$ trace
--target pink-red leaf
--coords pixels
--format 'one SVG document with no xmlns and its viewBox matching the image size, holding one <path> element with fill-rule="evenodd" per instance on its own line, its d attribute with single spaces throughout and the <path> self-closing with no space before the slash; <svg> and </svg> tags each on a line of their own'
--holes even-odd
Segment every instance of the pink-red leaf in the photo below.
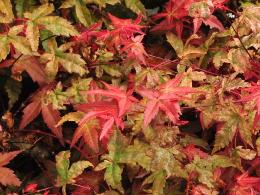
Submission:
<svg viewBox="0 0 260 195">
<path fill-rule="evenodd" d="M 159 105 L 158 100 L 152 100 L 148 102 L 146 106 L 146 108 L 144 114 L 144 127 L 147 127 L 148 125 L 152 120 L 153 119 L 154 119 L 157 114 L 159 110 Z"/>
</svg>

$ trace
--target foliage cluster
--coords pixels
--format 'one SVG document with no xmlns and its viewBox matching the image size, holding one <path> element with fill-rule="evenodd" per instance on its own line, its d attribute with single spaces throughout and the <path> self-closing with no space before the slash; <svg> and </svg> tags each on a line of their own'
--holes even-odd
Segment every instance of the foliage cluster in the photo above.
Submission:
<svg viewBox="0 0 260 195">
<path fill-rule="evenodd" d="M 114 195 L 118 194 L 189 195 L 211 195 L 224 194 L 235 195 L 260 194 L 260 60 L 260 4 L 255 2 L 219 0 L 171 0 L 167 1 L 113 0 L 0 0 L 0 81 L 1 85 L 0 166 L 0 194 L 91 194 Z"/>
</svg>

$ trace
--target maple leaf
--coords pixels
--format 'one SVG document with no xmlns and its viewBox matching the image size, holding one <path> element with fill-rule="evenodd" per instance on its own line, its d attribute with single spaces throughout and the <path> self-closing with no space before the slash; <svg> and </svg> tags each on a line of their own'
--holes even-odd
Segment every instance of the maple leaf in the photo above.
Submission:
<svg viewBox="0 0 260 195">
<path fill-rule="evenodd" d="M 152 18 L 156 20 L 159 20 L 164 19 L 151 30 L 154 31 L 166 31 L 171 30 L 174 28 L 175 28 L 178 36 L 181 37 L 182 32 L 183 28 L 183 22 L 181 19 L 188 15 L 188 10 L 187 12 L 186 6 L 190 4 L 191 0 L 185 1 L 187 0 L 169 0 L 165 7 L 164 11 L 153 16 Z"/>
<path fill-rule="evenodd" d="M 27 18 L 26 29 L 26 36 L 28 39 L 30 44 L 33 51 L 37 51 L 38 50 L 39 40 L 40 35 L 39 28 L 42 27 L 50 31 L 55 35 L 59 35 L 68 36 L 72 35 L 73 36 L 77 35 L 78 33 L 74 27 L 65 19 L 61 17 L 55 16 L 47 16 L 50 15 L 54 10 L 54 6 L 51 4 L 44 4 L 30 12 L 28 12 L 24 13 L 25 18 Z"/>
<path fill-rule="evenodd" d="M 14 48 L 23 54 L 28 55 L 30 55 L 32 52 L 29 44 L 25 37 L 17 35 L 23 31 L 23 25 L 19 25 L 11 27 L 8 32 L 4 34 L 0 34 L 0 45 L 1 49 L 0 54 L 0 61 L 5 60 L 10 51 L 11 47 L 10 47 L 11 45 L 15 47 Z"/>
<path fill-rule="evenodd" d="M 232 189 L 230 194 L 232 195 L 249 194 L 258 194 L 260 191 L 259 185 L 260 181 L 260 178 L 258 177 L 249 176 L 249 174 L 250 173 L 246 172 L 236 177 L 236 182 Z"/>
<path fill-rule="evenodd" d="M 84 142 L 95 152 L 97 153 L 99 150 L 98 138 L 99 136 L 99 127 L 100 125 L 98 120 L 96 119 L 93 119 L 86 121 L 78 126 L 74 133 L 73 138 L 71 142 L 71 147 L 73 147 L 80 138 L 83 137 Z M 58 123 L 57 126 L 59 126 L 65 122 L 68 121 L 72 121 L 78 123 L 79 123 L 84 116 L 85 115 L 84 112 L 76 111 L 78 112 L 72 112 L 65 115 L 64 115 Z"/>
<path fill-rule="evenodd" d="M 75 7 L 75 9 L 76 15 L 80 22 L 86 26 L 90 26 L 93 22 L 93 20 L 91 14 L 89 10 L 86 6 L 86 0 L 82 1 L 83 0 L 67 0 L 63 2 L 60 8 L 66 8 Z"/>
<path fill-rule="evenodd" d="M 47 75 L 50 80 L 53 80 L 58 72 L 60 64 L 67 72 L 72 73 L 76 73 L 82 76 L 86 73 L 87 73 L 87 69 L 85 67 L 86 62 L 83 60 L 79 54 L 69 53 L 64 52 L 67 50 L 66 46 L 64 50 L 63 46 L 65 45 L 61 45 L 58 49 L 55 43 L 54 45 L 50 46 L 49 51 L 41 55 L 41 60 L 46 63 L 45 71 Z"/>
<path fill-rule="evenodd" d="M 136 33 L 140 34 L 144 34 L 141 29 L 145 27 L 138 24 L 142 23 L 141 22 L 141 16 L 138 17 L 134 20 L 128 19 L 124 19 L 118 18 L 110 14 L 108 14 L 110 21 L 111 19 L 112 25 L 115 29 L 111 32 L 113 37 L 113 35 L 120 35 L 124 40 L 126 36 L 127 37 L 131 37 Z"/>
<path fill-rule="evenodd" d="M 107 137 L 108 137 L 114 123 L 119 127 L 123 129 L 124 125 L 120 117 L 119 116 L 119 112 L 117 104 L 114 101 L 110 102 L 106 101 L 103 101 L 99 102 L 89 103 L 76 105 L 75 108 L 79 111 L 84 112 L 87 114 L 80 120 L 79 124 L 79 128 L 82 124 L 83 125 L 89 121 L 90 120 L 96 118 L 98 118 L 103 121 L 102 130 L 100 134 L 99 139 L 101 140 Z M 77 136 L 82 135 L 84 129 L 77 134 Z M 74 142 L 78 141 L 74 138 Z"/>
<path fill-rule="evenodd" d="M 98 164 L 95 168 L 96 172 L 101 170 L 106 169 L 104 178 L 108 184 L 109 185 L 113 188 L 118 190 L 123 193 L 123 188 L 121 183 L 122 177 L 123 168 L 119 164 L 119 162 L 122 150 L 126 147 L 126 138 L 117 130 L 115 130 L 110 140 L 108 145 L 108 149 L 109 153 L 108 154 L 104 156 L 104 161 Z"/>
<path fill-rule="evenodd" d="M 141 15 L 146 16 L 146 11 L 144 6 L 140 0 L 125 0 L 126 7 L 127 7 L 133 11 L 134 13 L 139 14 L 143 14 Z"/>
<path fill-rule="evenodd" d="M 12 69 L 12 73 L 15 75 L 20 74 L 24 71 L 26 71 L 32 79 L 32 80 L 36 82 L 41 86 L 45 85 L 43 84 L 47 84 L 46 81 L 46 75 L 44 71 L 43 66 L 39 61 L 39 59 L 34 56 L 24 55 L 19 58 L 19 60 L 13 65 Z"/>
<path fill-rule="evenodd" d="M 117 87 L 113 86 L 110 85 L 104 82 L 103 83 L 107 89 L 108 90 L 97 89 L 99 90 L 90 90 L 86 92 L 87 96 L 89 94 L 99 94 L 105 96 L 110 97 L 116 100 L 118 104 L 119 113 L 118 115 L 119 117 L 123 116 L 130 107 L 133 102 L 138 101 L 132 96 L 131 95 L 132 91 L 131 90 L 127 91 L 125 91 Z"/>
<path fill-rule="evenodd" d="M 195 156 L 192 162 L 187 165 L 186 166 L 187 169 L 189 173 L 196 172 L 198 173 L 198 180 L 203 184 L 210 188 L 214 188 L 214 181 L 213 172 L 216 168 L 220 167 L 224 168 L 229 167 L 234 167 L 236 166 L 232 163 L 231 159 L 225 156 L 219 155 L 213 155 L 203 159 L 198 156 Z"/>
<path fill-rule="evenodd" d="M 145 57 L 143 56 L 148 56 L 148 55 L 145 50 L 143 44 L 141 42 L 144 36 L 145 35 L 139 35 L 135 37 L 133 37 L 129 40 L 125 42 L 124 43 L 125 46 L 122 48 L 121 52 L 126 52 L 128 57 L 131 59 L 131 58 L 136 59 L 140 62 L 144 64 L 146 64 Z"/>
<path fill-rule="evenodd" d="M 23 114 L 22 119 L 19 126 L 19 130 L 24 128 L 30 123 L 42 112 L 43 119 L 44 121 L 47 125 L 50 130 L 60 139 L 61 143 L 63 143 L 62 138 L 62 131 L 61 127 L 56 127 L 56 125 L 60 120 L 60 112 L 57 110 L 53 109 L 52 105 L 50 104 L 45 105 L 44 101 L 43 101 L 48 91 L 50 90 L 54 87 L 53 84 L 51 84 L 41 88 L 40 90 L 36 92 L 32 98 L 30 103 L 23 109 Z"/>
<path fill-rule="evenodd" d="M 188 87 L 181 87 L 177 86 L 180 84 L 183 75 L 177 75 L 175 78 L 159 86 L 157 90 L 140 89 L 139 88 L 138 93 L 144 97 L 148 98 L 148 103 L 147 103 L 144 115 L 144 127 L 147 127 L 148 125 L 151 121 L 157 114 L 159 110 L 161 110 L 165 112 L 165 113 L 174 124 L 178 124 L 181 125 L 187 123 L 184 121 L 180 121 L 179 117 L 181 113 L 179 102 L 180 100 L 184 99 L 187 94 L 193 93 L 197 93 L 198 91 L 192 88 Z"/>
<path fill-rule="evenodd" d="M 202 22 L 211 27 L 213 27 L 217 28 L 222 31 L 224 30 L 224 28 L 220 21 L 214 16 L 212 14 L 215 8 L 214 5 L 215 7 L 214 3 L 215 3 L 219 9 L 224 2 L 210 1 L 198 1 L 200 2 L 195 2 L 190 5 L 188 9 L 189 9 L 189 16 L 193 17 L 194 29 L 194 33 L 196 33 L 200 27 L 202 23 Z"/>
<path fill-rule="evenodd" d="M 14 158 L 20 153 L 22 152 L 20 151 L 14 151 L 12 152 L 4 153 L 0 153 L 0 183 L 5 186 L 7 185 L 20 186 L 21 182 L 16 176 L 12 170 L 3 166 L 7 165 L 13 158 Z"/>
<path fill-rule="evenodd" d="M 144 185 L 148 184 L 153 183 L 152 189 L 152 193 L 158 195 L 163 195 L 164 193 L 164 189 L 166 182 L 166 176 L 167 176 L 165 171 L 164 170 L 161 170 L 154 172 L 145 179 L 142 185 Z"/>
<path fill-rule="evenodd" d="M 93 167 L 92 163 L 91 163 L 88 161 L 78 161 L 74 163 L 70 166 L 70 160 L 69 162 L 70 155 L 70 151 L 63 151 L 59 153 L 58 153 L 55 158 L 56 160 L 57 180 L 57 185 L 62 187 L 63 194 L 66 194 L 66 185 L 75 183 L 75 178 L 79 176 L 84 170 L 85 169 L 89 167 Z"/>
<path fill-rule="evenodd" d="M 1 16 L 0 19 L 0 23 L 11 23 L 13 21 L 14 17 L 14 15 L 12 9 L 12 4 L 10 0 L 1 0 L 0 5 L 0 12 Z"/>
<path fill-rule="evenodd" d="M 102 24 L 103 23 L 99 22 L 97 23 L 96 23 L 83 30 L 79 35 L 74 37 L 74 40 L 80 43 L 83 42 L 88 42 L 90 41 L 92 37 L 97 36 L 99 33 L 100 28 L 101 30 Z"/>
<path fill-rule="evenodd" d="M 230 103 L 226 105 L 226 107 L 221 109 L 217 111 L 216 116 L 216 120 L 221 122 L 217 124 L 217 130 L 214 147 L 213 152 L 213 153 L 227 146 L 233 139 L 237 131 L 238 131 L 241 137 L 244 142 L 252 147 L 252 133 L 253 121 L 251 116 L 249 115 L 238 106 Z"/>
</svg>

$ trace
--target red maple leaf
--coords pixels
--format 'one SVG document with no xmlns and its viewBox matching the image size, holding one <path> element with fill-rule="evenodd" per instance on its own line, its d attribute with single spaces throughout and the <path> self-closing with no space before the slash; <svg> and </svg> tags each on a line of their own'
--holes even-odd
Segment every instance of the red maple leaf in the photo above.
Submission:
<svg viewBox="0 0 260 195">
<path fill-rule="evenodd" d="M 4 60 L 4 61 L 0 63 L 0 68 L 7 68 L 13 65 L 12 70 L 12 74 L 15 75 L 19 75 L 24 71 L 26 71 L 32 79 L 32 80 L 36 82 L 41 86 L 42 86 L 45 84 L 47 84 L 46 79 L 46 75 L 44 71 L 43 65 L 40 63 L 38 58 L 34 56 L 30 56 L 24 55 L 17 59 L 12 59 Z"/>
<path fill-rule="evenodd" d="M 91 90 L 87 91 L 86 94 L 89 95 L 98 94 L 103 96 L 110 97 L 116 100 L 118 104 L 118 108 L 119 112 L 118 116 L 120 117 L 126 113 L 126 112 L 130 107 L 133 101 L 134 102 L 138 100 L 131 95 L 132 91 L 133 90 L 130 90 L 126 91 L 114 86 L 112 86 L 104 82 L 102 82 L 105 86 L 108 89 L 106 90 L 101 89 Z"/>
<path fill-rule="evenodd" d="M 139 35 L 137 36 L 132 38 L 124 42 L 124 46 L 125 45 L 121 50 L 121 52 L 126 52 L 128 57 L 129 58 L 133 59 L 137 59 L 140 63 L 146 64 L 145 57 L 143 56 L 148 56 L 148 55 L 145 50 L 143 45 L 142 42 L 141 42 L 144 36 L 145 35 Z"/>
<path fill-rule="evenodd" d="M 112 31 L 112 35 L 118 35 L 122 38 L 129 38 L 133 36 L 135 34 L 144 34 L 141 29 L 145 27 L 138 24 L 142 23 L 141 22 L 142 17 L 140 16 L 138 16 L 135 20 L 127 19 L 121 19 L 114 16 L 110 14 L 108 14 L 110 21 L 111 19 L 112 25 L 115 29 Z"/>
<path fill-rule="evenodd" d="M 198 91 L 192 88 L 188 87 L 179 87 L 180 82 L 183 76 L 178 74 L 175 78 L 161 85 L 160 85 L 158 90 L 139 89 L 138 92 L 141 95 L 149 99 L 147 104 L 146 107 L 144 115 L 144 127 L 147 127 L 148 125 L 151 121 L 156 116 L 160 109 L 161 110 L 165 112 L 165 113 L 173 123 L 178 125 L 182 125 L 186 123 L 186 121 L 181 121 L 179 117 L 180 117 L 181 111 L 179 103 L 179 101 L 185 98 L 185 95 L 198 92 Z"/>
<path fill-rule="evenodd" d="M 233 195 L 239 195 L 243 194 L 247 195 L 248 194 L 252 195 L 256 195 L 260 193 L 260 188 L 259 183 L 260 185 L 260 179 L 259 177 L 255 177 L 249 176 L 249 174 L 247 171 L 236 178 L 236 183 L 232 189 L 230 194 Z"/>
<path fill-rule="evenodd" d="M 89 144 L 89 139 L 91 136 L 91 140 L 95 140 L 92 142 L 96 144 L 93 144 L 89 145 L 92 149 L 96 149 L 97 144 L 98 140 L 97 141 L 98 136 L 96 135 L 100 134 L 99 136 L 99 140 L 103 140 L 104 138 L 108 138 L 111 132 L 112 128 L 114 124 L 122 129 L 124 128 L 124 126 L 123 122 L 119 116 L 119 112 L 117 103 L 114 101 L 100 101 L 102 102 L 87 103 L 83 104 L 79 104 L 75 106 L 75 109 L 79 111 L 85 112 L 86 114 L 80 121 L 78 124 L 79 125 L 73 137 L 72 144 L 71 142 L 71 147 L 77 142 L 79 138 L 83 136 L 83 137 L 87 144 L 88 142 Z M 84 127 L 83 129 L 82 127 L 83 125 L 92 120 L 93 119 L 98 119 L 102 128 L 101 132 L 99 133 L 97 127 L 92 129 L 91 131 L 91 135 L 85 135 Z"/>
<path fill-rule="evenodd" d="M 55 85 L 53 83 L 39 89 L 36 93 L 32 96 L 31 101 L 23 110 L 23 114 L 22 119 L 19 126 L 19 130 L 24 128 L 36 118 L 40 113 L 41 111 L 43 119 L 46 124 L 51 131 L 60 139 L 61 143 L 63 143 L 62 135 L 62 131 L 61 127 L 57 127 L 56 124 L 60 121 L 61 117 L 60 116 L 60 112 L 52 107 L 53 106 L 49 104 L 47 105 L 42 102 L 42 99 L 46 94 L 49 90 L 53 89 Z"/>
<path fill-rule="evenodd" d="M 88 28 L 85 28 L 80 34 L 80 35 L 73 37 L 73 41 L 74 40 L 81 43 L 82 42 L 89 42 L 89 41 L 93 36 L 97 36 L 99 33 L 100 28 L 101 30 L 102 24 L 103 23 L 99 22 L 97 23 L 96 23 L 92 25 Z"/>
</svg>

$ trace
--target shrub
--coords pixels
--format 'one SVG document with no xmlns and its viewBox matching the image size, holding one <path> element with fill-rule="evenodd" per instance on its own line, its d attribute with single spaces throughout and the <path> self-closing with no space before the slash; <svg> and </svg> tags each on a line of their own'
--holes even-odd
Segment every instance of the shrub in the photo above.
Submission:
<svg viewBox="0 0 260 195">
<path fill-rule="evenodd" d="M 259 51 L 260 29 L 260 4 L 252 2 L 220 0 L 185 0 L 154 1 L 124 0 L 64 0 L 60 1 L 34 0 L 0 0 L 0 37 L 1 111 L 2 119 L 0 135 L 1 150 L 0 159 L 0 193 L 41 194 L 152 194 L 156 195 L 171 194 L 201 195 L 220 194 L 259 194 L 260 140 L 259 136 L 260 124 L 260 72 Z"/>
</svg>

